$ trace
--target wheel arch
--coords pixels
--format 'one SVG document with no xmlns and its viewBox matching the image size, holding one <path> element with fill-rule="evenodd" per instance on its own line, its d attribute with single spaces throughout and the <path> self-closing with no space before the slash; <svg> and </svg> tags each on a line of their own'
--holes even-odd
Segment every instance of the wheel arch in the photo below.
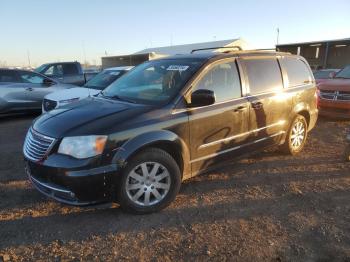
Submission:
<svg viewBox="0 0 350 262">
<path fill-rule="evenodd" d="M 294 108 L 293 120 L 296 116 L 297 115 L 301 115 L 305 118 L 309 129 L 310 125 L 311 117 L 310 110 L 310 106 L 307 104 L 303 102 L 302 103 L 298 103 Z M 291 121 L 292 123 L 292 118 Z"/>
<path fill-rule="evenodd" d="M 117 151 L 113 158 L 113 162 L 123 167 L 127 164 L 130 158 L 131 158 L 141 151 L 152 147 L 161 149 L 165 151 L 171 155 L 177 163 L 180 169 L 182 176 L 182 181 L 191 177 L 190 161 L 190 157 L 188 148 L 183 140 L 173 132 L 166 130 L 162 130 L 160 131 L 154 131 L 142 134 L 129 140 L 122 145 Z"/>
</svg>

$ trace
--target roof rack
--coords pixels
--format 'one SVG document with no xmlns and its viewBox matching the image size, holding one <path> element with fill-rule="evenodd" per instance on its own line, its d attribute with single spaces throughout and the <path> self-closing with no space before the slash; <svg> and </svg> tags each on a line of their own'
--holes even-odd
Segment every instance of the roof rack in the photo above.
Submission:
<svg viewBox="0 0 350 262">
<path fill-rule="evenodd" d="M 239 50 L 240 51 L 242 51 L 242 48 L 239 46 L 227 46 L 225 47 L 212 47 L 208 48 L 194 49 L 191 51 L 191 54 L 195 53 L 193 52 L 208 50 L 224 49 L 230 49 L 235 48 Z"/>
</svg>

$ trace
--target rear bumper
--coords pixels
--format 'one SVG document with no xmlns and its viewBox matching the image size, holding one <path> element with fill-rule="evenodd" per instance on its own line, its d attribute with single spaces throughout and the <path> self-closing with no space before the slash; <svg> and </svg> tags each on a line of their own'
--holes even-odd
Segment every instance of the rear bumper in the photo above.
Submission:
<svg viewBox="0 0 350 262">
<path fill-rule="evenodd" d="M 73 167 L 46 165 L 49 163 L 36 163 L 29 160 L 25 160 L 25 169 L 26 173 L 34 187 L 43 194 L 62 203 L 79 206 L 90 205 L 105 202 L 111 202 L 114 198 L 115 175 L 118 169 L 116 165 L 111 165 L 94 168 L 82 167 L 78 169 Z"/>
</svg>

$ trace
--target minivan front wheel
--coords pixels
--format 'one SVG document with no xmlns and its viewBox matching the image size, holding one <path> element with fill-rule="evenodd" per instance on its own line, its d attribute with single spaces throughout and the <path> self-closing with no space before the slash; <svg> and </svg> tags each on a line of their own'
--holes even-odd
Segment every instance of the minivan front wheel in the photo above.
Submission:
<svg viewBox="0 0 350 262">
<path fill-rule="evenodd" d="M 118 197 L 121 207 L 127 211 L 140 214 L 155 212 L 167 207 L 175 198 L 180 188 L 181 182 L 181 174 L 178 166 L 175 160 L 166 152 L 157 148 L 150 148 L 138 153 L 127 165 L 122 175 L 119 186 L 118 193 Z"/>
<path fill-rule="evenodd" d="M 285 143 L 282 146 L 282 150 L 287 153 L 293 155 L 300 153 L 303 149 L 305 145 L 307 137 L 307 127 L 308 129 L 307 123 L 305 117 L 301 115 L 297 115 L 293 121 L 288 132 Z"/>
</svg>

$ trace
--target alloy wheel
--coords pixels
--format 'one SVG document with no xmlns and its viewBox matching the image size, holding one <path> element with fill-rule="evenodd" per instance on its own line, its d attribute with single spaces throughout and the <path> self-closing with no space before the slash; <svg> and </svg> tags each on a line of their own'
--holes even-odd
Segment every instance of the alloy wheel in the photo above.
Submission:
<svg viewBox="0 0 350 262">
<path fill-rule="evenodd" d="M 159 163 L 155 162 L 143 162 L 131 170 L 127 176 L 126 183 L 126 189 L 127 195 L 132 202 L 138 205 L 145 206 L 151 206 L 156 204 L 162 201 L 166 196 L 169 191 L 171 184 L 171 178 L 169 172 L 166 167 Z"/>
<path fill-rule="evenodd" d="M 291 146 L 292 146 L 294 150 L 298 150 L 303 144 L 305 137 L 306 132 L 306 128 L 303 122 L 299 120 L 295 122 L 293 127 L 290 139 L 291 141 Z"/>
</svg>

